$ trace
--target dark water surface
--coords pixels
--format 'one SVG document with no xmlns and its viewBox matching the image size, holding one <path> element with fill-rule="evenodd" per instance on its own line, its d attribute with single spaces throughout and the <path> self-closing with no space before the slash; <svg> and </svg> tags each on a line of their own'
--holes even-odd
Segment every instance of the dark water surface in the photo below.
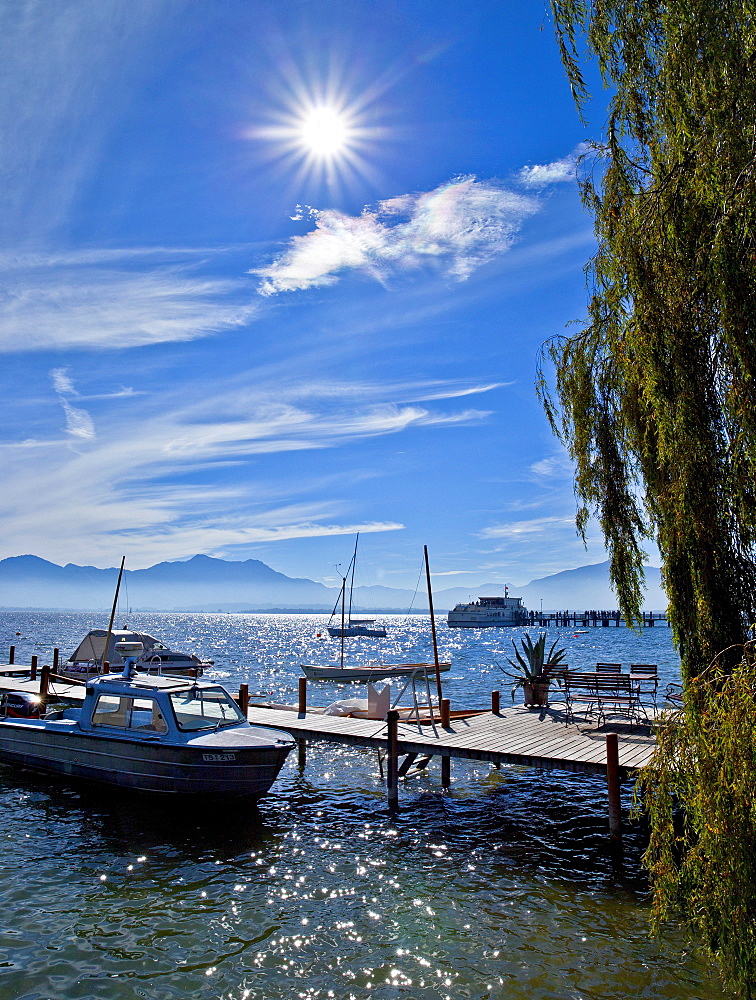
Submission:
<svg viewBox="0 0 756 1000">
<path fill-rule="evenodd" d="M 607 846 L 605 783 L 596 777 L 454 761 L 451 793 L 442 795 L 437 765 L 400 787 L 401 811 L 389 817 L 374 753 L 319 744 L 310 747 L 303 773 L 292 755 L 272 791 L 259 805 L 168 802 L 95 789 L 0 766 L 0 1000 L 71 1000 L 75 998 L 236 1000 L 406 998 L 567 1000 L 641 997 L 710 1000 L 723 996 L 720 986 L 675 936 L 653 941 L 647 933 L 647 886 L 640 864 L 644 841 L 642 828 L 629 826 L 620 856 Z M 253 693 L 293 702 L 301 661 L 330 662 L 339 643 L 315 638 L 325 621 L 316 616 L 141 614 L 128 622 L 186 651 L 198 651 L 216 660 L 215 674 L 233 690 L 245 680 Z M 490 704 L 490 690 L 501 686 L 505 702 L 509 695 L 496 661 L 504 665 L 510 638 L 523 630 L 461 632 L 439 627 L 440 655 L 454 664 L 443 685 L 454 706 Z M 583 668 L 598 660 L 658 663 L 665 683 L 678 674 L 667 628 L 648 629 L 642 636 L 612 627 L 577 636 L 572 630 L 550 630 L 563 638 L 571 666 Z M 4 613 L 0 614 L 0 660 L 13 642 L 20 662 L 36 652 L 47 663 L 55 644 L 68 656 L 89 627 L 106 627 L 108 614 Z M 427 658 L 431 655 L 427 619 L 384 615 L 388 640 L 353 640 L 350 660 Z M 365 692 L 358 686 L 310 685 L 312 704 Z"/>
</svg>

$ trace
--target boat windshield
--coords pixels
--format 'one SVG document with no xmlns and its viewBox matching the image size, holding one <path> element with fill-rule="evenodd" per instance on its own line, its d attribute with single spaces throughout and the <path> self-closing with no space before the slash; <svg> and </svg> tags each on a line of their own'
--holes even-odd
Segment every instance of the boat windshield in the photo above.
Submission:
<svg viewBox="0 0 756 1000">
<path fill-rule="evenodd" d="M 185 731 L 209 730 L 237 724 L 246 720 L 244 715 L 226 691 L 220 687 L 206 688 L 194 687 L 184 691 L 171 693 L 170 698 L 178 727 Z"/>
</svg>

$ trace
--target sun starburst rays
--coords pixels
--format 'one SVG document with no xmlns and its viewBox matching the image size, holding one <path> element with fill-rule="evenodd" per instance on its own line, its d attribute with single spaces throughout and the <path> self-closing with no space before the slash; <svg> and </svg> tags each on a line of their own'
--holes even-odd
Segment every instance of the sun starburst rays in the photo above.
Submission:
<svg viewBox="0 0 756 1000">
<path fill-rule="evenodd" d="M 272 112 L 268 123 L 247 129 L 247 137 L 268 143 L 267 158 L 282 169 L 290 172 L 296 185 L 325 183 L 328 187 L 349 186 L 357 177 L 374 179 L 375 169 L 372 162 L 380 140 L 385 138 L 386 130 L 368 122 L 367 106 L 371 103 L 371 98 L 363 94 L 351 100 L 344 96 L 346 88 L 329 88 L 316 93 L 301 85 L 291 88 L 278 112 Z"/>
</svg>

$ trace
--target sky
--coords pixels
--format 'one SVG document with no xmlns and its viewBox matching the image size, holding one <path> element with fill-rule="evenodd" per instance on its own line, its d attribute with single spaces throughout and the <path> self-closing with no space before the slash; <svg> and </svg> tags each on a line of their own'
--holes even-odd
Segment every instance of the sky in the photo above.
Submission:
<svg viewBox="0 0 756 1000">
<path fill-rule="evenodd" d="M 539 349 L 586 315 L 585 265 L 594 250 L 592 222 L 579 199 L 576 162 L 587 143 L 601 136 L 603 97 L 581 123 L 561 65 L 547 4 L 536 0 L 328 0 L 57 0 L 0 1 L 0 118 L 3 206 L 0 216 L 0 379 L 4 400 L 1 435 L 0 558 L 31 553 L 52 562 L 139 568 L 200 553 L 232 560 L 259 559 L 280 572 L 333 584 L 348 562 L 359 531 L 361 582 L 413 588 L 426 544 L 437 586 L 512 585 L 607 558 L 595 524 L 589 527 L 587 548 L 575 534 L 571 462 L 549 428 L 534 389 Z"/>
</svg>

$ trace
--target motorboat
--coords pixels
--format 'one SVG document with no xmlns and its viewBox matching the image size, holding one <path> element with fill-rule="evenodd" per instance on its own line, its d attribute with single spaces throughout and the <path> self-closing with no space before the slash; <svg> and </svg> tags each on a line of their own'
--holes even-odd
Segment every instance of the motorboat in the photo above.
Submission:
<svg viewBox="0 0 756 1000">
<path fill-rule="evenodd" d="M 109 664 L 111 670 L 121 671 L 124 665 L 124 660 L 118 649 L 119 644 L 125 642 L 138 642 L 142 644 L 142 651 L 135 661 L 137 672 L 169 676 L 201 677 L 206 669 L 213 665 L 213 661 L 202 659 L 195 655 L 175 651 L 153 636 L 130 629 L 127 624 L 121 629 L 112 629 L 105 649 L 108 632 L 103 629 L 91 630 L 67 660 L 58 666 L 57 672 L 62 676 L 85 679 L 102 673 L 104 661 Z"/>
<path fill-rule="evenodd" d="M 505 596 L 481 597 L 476 601 L 465 604 L 457 604 L 448 614 L 447 621 L 448 627 L 469 628 L 482 628 L 525 625 L 529 620 L 528 610 L 522 605 L 522 598 L 508 596 L 508 588 L 505 588 Z"/>
<path fill-rule="evenodd" d="M 370 681 L 381 678 L 388 677 L 416 676 L 421 677 L 427 673 L 431 677 L 435 672 L 435 663 L 398 663 L 394 664 L 371 663 L 363 665 L 348 665 L 340 664 L 323 665 L 301 664 L 301 669 L 307 678 L 317 680 L 340 681 Z M 439 662 L 438 667 L 441 672 L 449 671 L 451 667 L 451 662 Z"/>
<path fill-rule="evenodd" d="M 257 798 L 269 791 L 295 741 L 283 731 L 250 724 L 227 690 L 217 683 L 138 673 L 135 668 L 141 652 L 141 643 L 119 643 L 119 652 L 125 663 L 123 674 L 101 674 L 87 681 L 83 705 L 44 712 L 44 700 L 27 693 L 6 692 L 0 701 L 0 761 L 133 790 L 185 795 L 238 796 Z"/>
</svg>

